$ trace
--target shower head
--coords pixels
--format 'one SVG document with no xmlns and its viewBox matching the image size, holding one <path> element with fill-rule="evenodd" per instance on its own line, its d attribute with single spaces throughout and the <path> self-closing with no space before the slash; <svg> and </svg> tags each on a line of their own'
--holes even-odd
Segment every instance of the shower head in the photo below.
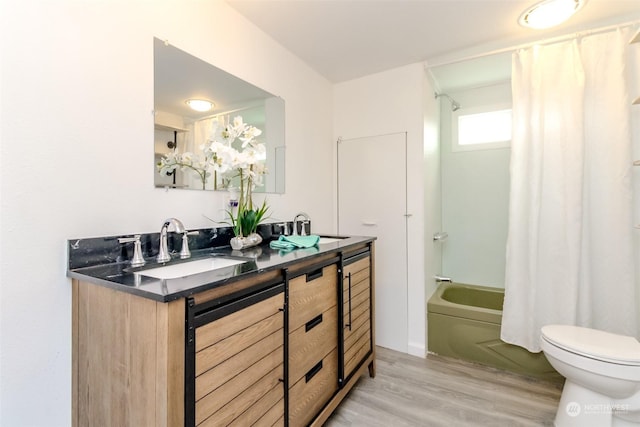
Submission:
<svg viewBox="0 0 640 427">
<path fill-rule="evenodd" d="M 440 97 L 445 97 L 449 100 L 451 104 L 451 108 L 454 112 L 461 108 L 460 104 L 448 95 L 444 93 L 441 94 L 435 93 L 435 97 L 436 99 Z"/>
</svg>

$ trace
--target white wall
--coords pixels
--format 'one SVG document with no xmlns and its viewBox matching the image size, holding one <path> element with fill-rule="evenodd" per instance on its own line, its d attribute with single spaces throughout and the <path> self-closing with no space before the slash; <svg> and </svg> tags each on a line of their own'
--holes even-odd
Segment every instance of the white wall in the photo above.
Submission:
<svg viewBox="0 0 640 427">
<path fill-rule="evenodd" d="M 442 273 L 457 282 L 497 287 L 504 287 L 505 258 L 508 218 L 510 148 L 452 152 L 451 144 L 451 105 L 448 100 L 441 98 L 442 146 L 442 216 L 443 230 L 448 232 L 449 237 L 443 244 Z M 511 90 L 509 81 L 485 87 L 449 93 L 461 106 L 460 113 L 465 109 L 504 103 L 511 105 Z"/>
<path fill-rule="evenodd" d="M 425 232 L 424 180 L 423 175 L 424 162 L 425 126 L 423 113 L 426 102 L 436 103 L 432 100 L 427 102 L 423 96 L 423 87 L 429 83 L 424 76 L 424 69 L 420 63 L 407 66 L 334 85 L 334 142 L 339 137 L 346 139 L 367 136 L 373 136 L 407 131 L 408 212 L 413 215 L 408 220 L 408 337 L 407 347 L 410 354 L 425 355 L 425 244 L 424 240 Z M 380 164 L 380 173 L 403 173 L 403 171 L 388 171 Z M 433 122 L 429 130 L 430 145 L 433 144 Z"/>
<path fill-rule="evenodd" d="M 163 1 L 63 1 L 4 0 L 0 7 L 1 46 L 0 213 L 0 426 L 70 426 L 71 392 L 71 282 L 66 277 L 66 239 L 124 233 L 158 231 L 165 217 L 177 216 L 190 228 L 211 226 L 202 214 L 213 215 L 222 203 L 221 194 L 183 190 L 167 192 L 154 188 L 150 164 L 153 158 L 153 36 L 168 40 L 175 45 L 286 100 L 286 195 L 268 195 L 274 216 L 289 220 L 301 209 L 310 214 L 315 230 L 331 231 L 335 228 L 332 176 L 331 84 L 262 33 L 222 1 L 169 0 Z"/>
</svg>

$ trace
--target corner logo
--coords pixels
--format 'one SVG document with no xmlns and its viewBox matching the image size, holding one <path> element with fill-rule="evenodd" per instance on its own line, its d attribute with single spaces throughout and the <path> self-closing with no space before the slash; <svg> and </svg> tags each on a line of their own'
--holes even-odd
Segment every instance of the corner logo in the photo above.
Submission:
<svg viewBox="0 0 640 427">
<path fill-rule="evenodd" d="M 569 402 L 566 406 L 565 410 L 566 410 L 567 414 L 572 417 L 575 417 L 579 415 L 581 411 L 581 405 L 575 402 Z"/>
</svg>

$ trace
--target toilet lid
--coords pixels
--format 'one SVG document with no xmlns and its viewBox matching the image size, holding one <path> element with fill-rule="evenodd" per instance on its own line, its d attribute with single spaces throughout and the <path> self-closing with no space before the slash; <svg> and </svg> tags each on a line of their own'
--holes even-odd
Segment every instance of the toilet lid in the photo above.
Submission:
<svg viewBox="0 0 640 427">
<path fill-rule="evenodd" d="M 620 335 L 598 330 L 568 325 L 545 325 L 541 330 L 543 338 L 555 345 L 566 350 L 588 357 L 612 363 L 631 365 L 640 365 L 640 343 L 633 337 Z"/>
</svg>

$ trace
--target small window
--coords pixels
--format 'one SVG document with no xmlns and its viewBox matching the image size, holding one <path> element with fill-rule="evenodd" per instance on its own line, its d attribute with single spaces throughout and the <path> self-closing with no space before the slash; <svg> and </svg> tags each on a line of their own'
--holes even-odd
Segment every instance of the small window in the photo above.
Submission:
<svg viewBox="0 0 640 427">
<path fill-rule="evenodd" d="M 509 147 L 511 138 L 512 111 L 507 105 L 464 109 L 456 110 L 452 115 L 453 151 L 460 151 L 477 150 Z"/>
</svg>

